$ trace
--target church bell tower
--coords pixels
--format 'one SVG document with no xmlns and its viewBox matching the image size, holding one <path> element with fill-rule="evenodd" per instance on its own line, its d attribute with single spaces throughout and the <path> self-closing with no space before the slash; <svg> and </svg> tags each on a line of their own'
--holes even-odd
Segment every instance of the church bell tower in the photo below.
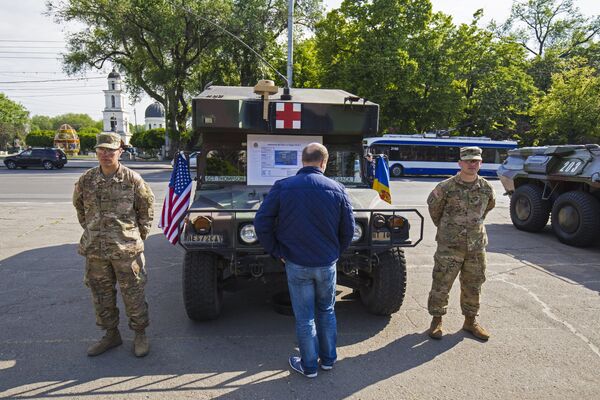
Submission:
<svg viewBox="0 0 600 400">
<path fill-rule="evenodd" d="M 108 90 L 104 90 L 105 98 L 105 107 L 103 111 L 103 130 L 106 132 L 114 132 L 120 135 L 125 144 L 129 144 L 131 136 L 129 129 L 128 113 L 123 108 L 125 102 L 125 98 L 122 89 L 121 75 L 113 69 L 108 76 Z"/>
</svg>

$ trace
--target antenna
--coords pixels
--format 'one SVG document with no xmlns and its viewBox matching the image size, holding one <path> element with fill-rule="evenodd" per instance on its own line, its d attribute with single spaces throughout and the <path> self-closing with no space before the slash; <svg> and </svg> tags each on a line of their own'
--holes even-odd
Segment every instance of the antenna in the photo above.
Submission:
<svg viewBox="0 0 600 400">
<path fill-rule="evenodd" d="M 247 44 L 241 39 L 226 29 L 222 27 L 216 23 L 206 18 L 196 14 L 191 11 L 188 7 L 184 6 L 183 8 L 187 13 L 196 18 L 212 25 L 221 30 L 239 42 L 248 49 L 254 54 L 264 63 L 274 71 L 285 83 L 284 94 L 289 95 L 289 82 L 287 78 L 283 75 L 272 65 L 257 52 L 251 47 Z"/>
</svg>

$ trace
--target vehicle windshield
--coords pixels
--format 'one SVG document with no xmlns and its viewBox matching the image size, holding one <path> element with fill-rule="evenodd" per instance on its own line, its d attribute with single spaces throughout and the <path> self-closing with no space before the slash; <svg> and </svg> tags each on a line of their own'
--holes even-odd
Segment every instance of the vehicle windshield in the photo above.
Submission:
<svg viewBox="0 0 600 400">
<path fill-rule="evenodd" d="M 202 172 L 202 180 L 206 183 L 241 183 L 243 184 L 248 182 L 248 169 L 247 152 L 245 148 L 221 148 L 207 151 L 204 167 L 200 167 L 206 171 Z M 345 185 L 358 185 L 362 183 L 360 162 L 361 158 L 361 154 L 357 151 L 340 148 L 330 148 L 328 161 L 325 173 L 326 176 Z M 274 180 L 281 179 L 296 173 L 299 168 L 285 170 L 281 175 L 272 175 Z M 277 158 L 276 164 L 287 164 Z M 277 154 L 278 158 L 285 155 Z M 274 173 L 272 170 L 268 173 Z"/>
</svg>

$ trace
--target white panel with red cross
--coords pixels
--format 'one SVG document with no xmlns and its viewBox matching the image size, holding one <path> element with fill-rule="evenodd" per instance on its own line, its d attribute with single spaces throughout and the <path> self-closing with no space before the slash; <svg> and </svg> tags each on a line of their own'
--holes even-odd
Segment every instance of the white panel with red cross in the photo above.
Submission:
<svg viewBox="0 0 600 400">
<path fill-rule="evenodd" d="M 290 103 L 276 102 L 276 118 L 275 129 L 301 129 L 301 103 Z"/>
</svg>

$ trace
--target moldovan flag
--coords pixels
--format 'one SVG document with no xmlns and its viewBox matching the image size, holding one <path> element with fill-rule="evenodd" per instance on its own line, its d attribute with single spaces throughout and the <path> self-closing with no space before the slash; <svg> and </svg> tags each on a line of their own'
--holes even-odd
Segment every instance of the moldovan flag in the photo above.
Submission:
<svg viewBox="0 0 600 400">
<path fill-rule="evenodd" d="M 389 180 L 389 168 L 386 159 L 383 157 L 377 157 L 374 180 L 373 185 L 373 189 L 379 193 L 380 198 L 390 204 L 392 203 L 391 196 Z"/>
<path fill-rule="evenodd" d="M 177 157 L 168 187 L 168 192 L 165 198 L 159 224 L 167 238 L 173 245 L 178 242 L 180 234 L 180 224 L 189 206 L 190 196 L 192 185 L 192 181 L 189 169 L 189 162 L 182 151 Z"/>
</svg>

